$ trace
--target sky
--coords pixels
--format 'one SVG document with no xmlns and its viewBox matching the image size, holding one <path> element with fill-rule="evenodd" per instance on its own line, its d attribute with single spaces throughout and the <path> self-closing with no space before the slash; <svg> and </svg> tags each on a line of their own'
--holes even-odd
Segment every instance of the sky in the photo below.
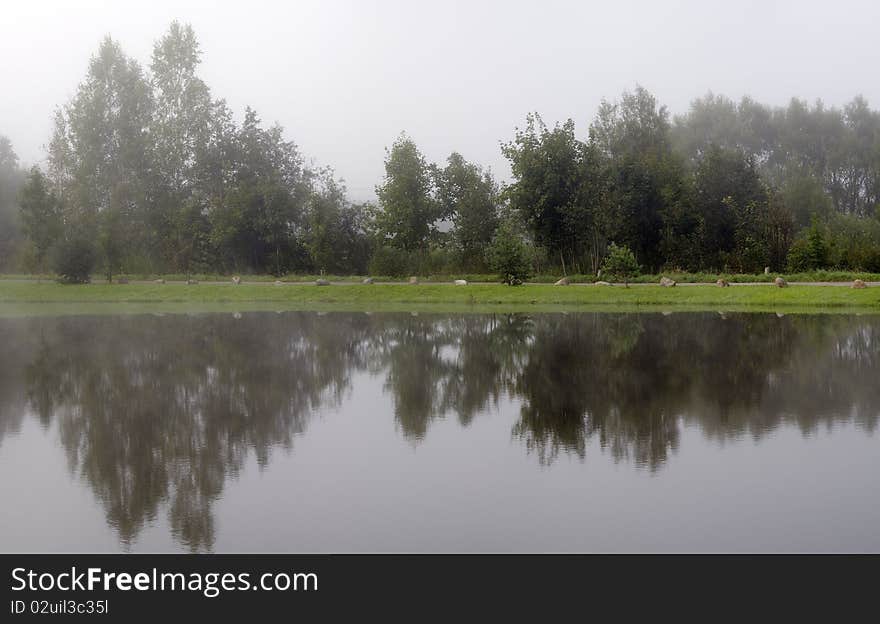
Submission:
<svg viewBox="0 0 880 624">
<path fill-rule="evenodd" d="M 772 105 L 784 105 L 794 96 L 840 107 L 859 93 L 880 108 L 880 50 L 875 29 L 880 20 L 880 3 L 845 1 L 602 1 L 397 1 L 365 0 L 196 2 L 160 0 L 144 2 L 4 0 L 0 9 L 0 134 L 7 135 L 25 165 L 44 163 L 53 110 L 71 98 L 103 36 L 110 34 L 132 56 L 148 67 L 153 44 L 175 19 L 192 25 L 202 47 L 201 75 L 217 97 L 224 97 L 241 119 L 245 105 L 255 108 L 265 123 L 277 122 L 315 165 L 331 165 L 345 181 L 353 200 L 370 199 L 383 174 L 385 150 L 403 130 L 414 139 L 429 161 L 442 162 L 455 150 L 507 180 L 510 171 L 499 149 L 534 110 L 549 123 L 572 118 L 583 138 L 602 98 L 612 100 L 641 83 L 675 114 L 685 112 L 691 100 L 710 91 L 738 99 L 744 95 Z"/>
</svg>

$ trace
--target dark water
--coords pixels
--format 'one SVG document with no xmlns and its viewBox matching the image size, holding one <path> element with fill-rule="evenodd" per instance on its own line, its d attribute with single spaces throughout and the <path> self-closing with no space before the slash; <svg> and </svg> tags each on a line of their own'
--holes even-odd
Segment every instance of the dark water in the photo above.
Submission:
<svg viewBox="0 0 880 624">
<path fill-rule="evenodd" d="M 242 314 L 108 316 L 0 319 L 0 551 L 584 551 L 880 551 L 880 438 L 880 316 L 783 316 L 771 314 L 642 314 L 438 315 L 271 312 Z"/>
</svg>

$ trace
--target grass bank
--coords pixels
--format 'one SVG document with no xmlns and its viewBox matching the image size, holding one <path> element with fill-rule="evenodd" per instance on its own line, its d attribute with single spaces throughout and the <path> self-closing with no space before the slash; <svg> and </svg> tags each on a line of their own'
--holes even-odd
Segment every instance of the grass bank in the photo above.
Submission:
<svg viewBox="0 0 880 624">
<path fill-rule="evenodd" d="M 572 286 L 562 287 L 540 284 L 511 287 L 495 284 L 470 284 L 464 287 L 445 284 L 377 284 L 373 285 L 343 284 L 320 287 L 305 283 L 279 285 L 259 283 L 235 285 L 230 283 L 113 284 L 64 285 L 52 282 L 2 281 L 0 285 L 0 304 L 158 304 L 239 305 L 249 309 L 300 308 L 381 310 L 390 308 L 439 309 L 478 307 L 482 309 L 507 308 L 544 310 L 555 308 L 642 308 L 705 310 L 859 310 L 880 312 L 880 287 L 856 290 L 843 286 L 817 286 L 797 285 L 782 289 L 769 285 L 718 287 L 710 284 L 664 288 L 656 285 L 614 286 Z"/>
</svg>

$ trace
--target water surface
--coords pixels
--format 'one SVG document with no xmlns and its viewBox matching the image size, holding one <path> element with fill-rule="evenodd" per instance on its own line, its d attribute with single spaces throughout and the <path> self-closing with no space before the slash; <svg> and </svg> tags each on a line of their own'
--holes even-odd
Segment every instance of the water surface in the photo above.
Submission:
<svg viewBox="0 0 880 624">
<path fill-rule="evenodd" d="M 499 551 L 880 551 L 880 445 L 876 431 L 880 409 L 880 317 L 839 315 L 574 313 L 527 315 L 253 312 L 240 314 L 114 315 L 0 319 L 0 551 L 426 552 Z"/>
</svg>

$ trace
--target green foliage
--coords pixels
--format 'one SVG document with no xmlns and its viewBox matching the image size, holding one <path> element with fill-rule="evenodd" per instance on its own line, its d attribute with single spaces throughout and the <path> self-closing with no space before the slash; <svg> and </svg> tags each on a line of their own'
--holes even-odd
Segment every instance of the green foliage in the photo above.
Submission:
<svg viewBox="0 0 880 624">
<path fill-rule="evenodd" d="M 452 239 L 458 256 L 456 265 L 466 270 L 480 270 L 485 268 L 485 252 L 498 225 L 498 189 L 491 175 L 476 165 L 468 162 L 458 153 L 454 153 L 448 158 L 446 167 L 435 171 L 436 187 L 443 217 L 453 220 Z"/>
<path fill-rule="evenodd" d="M 506 191 L 512 209 L 516 211 L 533 235 L 537 244 L 554 249 L 561 249 L 570 245 L 572 234 L 567 216 L 576 204 L 583 182 L 582 169 L 586 146 L 574 136 L 574 121 L 570 120 L 549 130 L 538 114 L 532 114 L 527 117 L 526 129 L 522 130 L 517 129 L 514 140 L 502 146 L 502 152 L 510 162 L 514 182 Z"/>
<path fill-rule="evenodd" d="M 766 235 L 766 217 L 765 213 L 767 206 L 766 201 L 762 203 L 751 200 L 744 207 L 734 210 L 736 217 L 736 224 L 734 232 L 734 251 L 732 255 L 733 264 L 739 272 L 745 273 L 758 271 L 767 266 L 768 258 L 768 247 Z M 730 197 L 726 201 L 732 201 Z"/>
<path fill-rule="evenodd" d="M 810 271 L 826 266 L 828 259 L 828 252 L 823 229 L 818 220 L 814 218 L 810 228 L 805 231 L 803 236 L 796 240 L 789 253 L 789 266 L 791 270 L 800 271 Z"/>
<path fill-rule="evenodd" d="M 833 209 L 831 199 L 824 191 L 821 180 L 807 175 L 790 174 L 786 175 L 781 185 L 781 191 L 785 204 L 791 207 L 792 218 L 795 226 L 800 229 L 809 226 L 813 219 L 818 218 L 823 220 L 829 217 Z"/>
<path fill-rule="evenodd" d="M 381 244 L 408 251 L 426 248 L 430 237 L 435 231 L 435 223 L 441 215 L 442 207 L 432 196 L 433 186 L 430 167 L 412 139 L 402 133 L 394 143 L 385 160 L 385 180 L 376 189 L 380 209 L 374 215 L 376 232 Z"/>
<path fill-rule="evenodd" d="M 880 271 L 880 221 L 876 220 L 844 215 L 836 215 L 827 222 L 823 236 L 823 240 L 827 248 L 827 259 L 826 266 L 832 266 L 844 269 L 875 272 Z"/>
<path fill-rule="evenodd" d="M 437 247 L 433 247 L 428 250 L 417 250 L 409 251 L 386 245 L 375 249 L 369 264 L 369 273 L 374 276 L 387 276 L 398 278 L 409 276 L 421 276 L 425 277 L 437 274 L 442 274 L 448 271 L 452 262 L 450 251 Z"/>
<path fill-rule="evenodd" d="M 412 274 L 413 265 L 411 252 L 391 246 L 383 246 L 374 250 L 369 266 L 369 272 L 373 275 L 385 275 L 399 277 Z"/>
<path fill-rule="evenodd" d="M 120 272 L 310 273 L 319 272 L 393 275 L 476 272 L 511 264 L 514 275 L 531 272 L 595 275 L 612 239 L 631 250 L 636 262 L 652 273 L 660 270 L 760 272 L 764 266 L 813 270 L 830 266 L 851 270 L 880 268 L 880 142 L 880 115 L 859 97 L 840 109 L 793 100 L 784 108 L 767 107 L 745 98 L 738 102 L 710 94 L 693 102 L 690 111 L 671 122 L 667 110 L 642 86 L 600 106 L 586 137 L 578 137 L 572 119 L 548 128 L 536 113 L 501 148 L 512 170 L 512 184 L 500 190 L 489 172 L 455 152 L 440 166 L 427 162 L 412 139 L 402 133 L 388 150 L 376 207 L 352 205 L 331 170 L 312 167 L 278 125 L 266 127 L 249 107 L 240 124 L 222 99 L 216 99 L 198 74 L 202 54 L 192 27 L 174 22 L 155 45 L 147 71 L 108 37 L 101 43 L 72 99 L 58 109 L 49 148 L 47 175 L 31 172 L 19 212 L 18 190 L 25 177 L 7 139 L 0 138 L 0 269 L 19 257 L 40 272 L 64 226 L 90 234 L 99 264 L 109 278 Z M 514 227 L 498 232 L 501 207 L 517 215 L 534 247 Z"/>
<path fill-rule="evenodd" d="M 511 216 L 502 220 L 487 250 L 487 263 L 498 275 L 502 283 L 509 285 L 519 285 L 530 277 L 532 256 L 530 248 L 525 241 L 515 221 Z"/>
<path fill-rule="evenodd" d="M 85 235 L 75 234 L 61 240 L 53 250 L 53 268 L 61 282 L 72 284 L 88 283 L 96 263 L 96 256 L 93 244 Z"/>
<path fill-rule="evenodd" d="M 639 262 L 656 269 L 666 262 L 679 263 L 679 258 L 662 256 L 661 249 L 671 250 L 681 246 L 669 238 L 678 229 L 677 237 L 687 236 L 686 192 L 680 160 L 670 146 L 668 113 L 646 89 L 638 87 L 632 92 L 624 92 L 617 103 L 603 102 L 590 129 L 590 142 L 600 156 L 608 188 L 600 198 L 606 222 L 612 225 L 606 231 L 607 239 L 630 246 Z"/>
<path fill-rule="evenodd" d="M 792 99 L 787 107 L 773 108 L 744 97 L 739 103 L 711 94 L 693 101 L 689 113 L 676 119 L 672 134 L 676 146 L 689 162 L 695 163 L 714 145 L 723 149 L 738 151 L 760 162 L 760 174 L 770 184 L 781 189 L 799 227 L 805 227 L 813 215 L 823 217 L 829 210 L 866 217 L 871 216 L 880 201 L 880 171 L 877 167 L 877 137 L 880 132 L 880 114 L 872 110 L 861 96 L 855 98 L 842 109 L 826 107 L 820 100 L 811 106 L 802 100 Z"/>
<path fill-rule="evenodd" d="M 4 136 L 0 135 L 0 268 L 9 268 L 14 263 L 16 255 L 22 253 L 22 233 L 18 219 L 19 205 L 18 199 L 20 190 L 25 182 L 25 173 L 19 166 L 18 158 L 13 149 L 10 141 Z"/>
<path fill-rule="evenodd" d="M 699 242 L 702 266 L 720 269 L 729 263 L 740 270 L 753 270 L 763 266 L 761 257 L 767 249 L 763 235 L 768 197 L 766 189 L 762 183 L 753 160 L 742 152 L 711 146 L 707 152 L 698 162 L 694 176 L 694 206 L 700 222 Z"/>
<path fill-rule="evenodd" d="M 612 242 L 609 247 L 607 256 L 603 264 L 602 271 L 609 276 L 619 280 L 623 280 L 627 287 L 630 280 L 639 274 L 639 265 L 632 251 L 626 246 L 619 246 Z"/>
<path fill-rule="evenodd" d="M 84 227 L 95 226 L 89 222 L 123 195 L 128 218 L 138 223 L 144 223 L 151 209 L 148 197 L 152 159 L 148 129 L 153 111 L 153 98 L 149 83 L 140 65 L 124 53 L 118 43 L 107 36 L 91 60 L 86 78 L 81 82 L 71 102 L 59 110 L 49 150 L 50 173 L 54 182 L 63 187 L 61 194 L 71 222 L 75 220 Z M 137 241 L 147 247 L 149 241 Z"/>
<path fill-rule="evenodd" d="M 19 196 L 20 213 L 23 230 L 32 243 L 34 251 L 34 258 L 37 270 L 45 270 L 45 264 L 49 251 L 62 234 L 62 219 L 61 206 L 54 194 L 50 191 L 46 177 L 38 168 L 34 167 L 29 174 Z"/>
<path fill-rule="evenodd" d="M 316 270 L 331 273 L 361 273 L 366 270 L 369 252 L 369 243 L 364 228 L 365 213 L 363 205 L 351 205 L 345 200 L 345 188 L 332 177 L 332 172 L 325 171 L 321 180 L 321 187 L 312 192 L 307 209 L 307 231 L 305 237 L 305 245 L 313 266 Z"/>
</svg>

